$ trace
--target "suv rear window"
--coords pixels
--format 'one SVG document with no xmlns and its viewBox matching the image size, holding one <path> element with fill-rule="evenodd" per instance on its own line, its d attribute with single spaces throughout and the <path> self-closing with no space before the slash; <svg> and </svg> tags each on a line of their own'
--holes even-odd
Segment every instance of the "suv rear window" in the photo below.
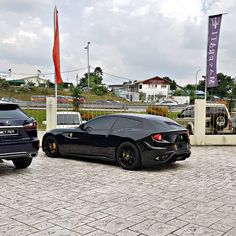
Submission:
<svg viewBox="0 0 236 236">
<path fill-rule="evenodd" d="M 13 106 L 8 104 L 6 105 L 0 105 L 0 119 L 20 119 L 22 118 L 25 119 L 29 117 L 17 106 Z"/>
<path fill-rule="evenodd" d="M 57 124 L 60 125 L 76 124 L 78 124 L 79 126 L 80 122 L 78 115 L 74 114 L 57 114 Z"/>
</svg>

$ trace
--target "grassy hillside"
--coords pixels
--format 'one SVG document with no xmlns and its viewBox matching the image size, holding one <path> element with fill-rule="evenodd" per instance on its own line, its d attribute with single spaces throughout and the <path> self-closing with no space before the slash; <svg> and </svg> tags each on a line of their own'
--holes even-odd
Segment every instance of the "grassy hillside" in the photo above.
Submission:
<svg viewBox="0 0 236 236">
<path fill-rule="evenodd" d="M 7 89 L 0 88 L 0 98 L 3 97 L 11 97 L 20 100 L 26 101 L 30 101 L 32 95 L 43 95 L 48 96 L 56 94 L 54 89 L 38 88 L 34 87 L 29 89 L 25 89 L 20 87 L 11 87 Z M 88 102 L 91 102 L 95 100 L 102 100 L 100 99 L 127 102 L 125 99 L 120 98 L 116 96 L 111 93 L 105 94 L 107 95 L 98 96 L 95 94 L 85 92 L 87 93 L 82 93 L 81 96 L 84 96 Z M 69 90 L 58 90 L 58 95 L 62 95 L 69 96 L 72 94 Z"/>
</svg>

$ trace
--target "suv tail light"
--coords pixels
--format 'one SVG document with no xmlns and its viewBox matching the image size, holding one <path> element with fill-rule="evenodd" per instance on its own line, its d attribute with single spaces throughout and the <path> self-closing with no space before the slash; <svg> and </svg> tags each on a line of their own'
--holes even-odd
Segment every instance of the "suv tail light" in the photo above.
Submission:
<svg viewBox="0 0 236 236">
<path fill-rule="evenodd" d="M 156 134 L 151 137 L 156 141 L 162 141 L 162 135 L 160 134 Z"/>
<path fill-rule="evenodd" d="M 36 130 L 37 128 L 37 122 L 35 121 L 32 122 L 24 125 L 24 129 L 27 131 Z"/>
</svg>

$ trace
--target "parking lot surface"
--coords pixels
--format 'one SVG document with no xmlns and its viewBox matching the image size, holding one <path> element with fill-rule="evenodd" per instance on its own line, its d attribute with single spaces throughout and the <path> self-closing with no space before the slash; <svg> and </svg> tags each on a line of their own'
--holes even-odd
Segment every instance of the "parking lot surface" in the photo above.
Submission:
<svg viewBox="0 0 236 236">
<path fill-rule="evenodd" d="M 11 162 L 0 163 L 0 235 L 30 235 L 34 236 L 57 235 L 116 236 L 173 235 L 236 236 L 236 146 L 210 147 L 193 147 L 191 156 L 188 160 L 170 165 L 153 168 L 148 168 L 137 171 L 125 171 L 114 164 L 98 161 L 88 161 L 80 159 L 73 159 L 63 158 L 51 159 L 46 157 L 41 150 L 39 155 L 28 169 L 16 170 Z"/>
</svg>

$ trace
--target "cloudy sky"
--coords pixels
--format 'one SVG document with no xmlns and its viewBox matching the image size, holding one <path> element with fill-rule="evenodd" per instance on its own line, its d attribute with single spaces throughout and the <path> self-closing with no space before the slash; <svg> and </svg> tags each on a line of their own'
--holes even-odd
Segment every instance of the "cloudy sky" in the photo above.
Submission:
<svg viewBox="0 0 236 236">
<path fill-rule="evenodd" d="M 236 29 L 235 25 L 236 19 L 236 0 L 230 0 L 92 0 L 68 0 L 64 1 L 34 0 L 0 0 L 0 72 L 7 72 L 11 67 L 13 76 L 17 77 L 21 74 L 29 75 L 34 74 L 39 70 L 49 78 L 53 79 L 54 68 L 52 63 L 53 29 L 53 12 L 55 4 L 59 12 L 60 50 L 61 54 L 61 69 L 64 82 L 76 82 L 76 73 L 81 77 L 87 70 L 87 53 L 85 47 L 90 40 L 90 67 L 100 66 L 104 72 L 104 82 L 108 84 L 122 83 L 128 80 L 142 80 L 157 76 L 162 77 L 166 76 L 174 80 L 180 85 L 195 83 L 196 75 L 198 80 L 206 72 L 206 57 L 208 16 L 221 13 L 229 13 L 223 16 L 219 43 L 218 60 L 218 71 L 233 77 L 236 77 Z"/>
</svg>

